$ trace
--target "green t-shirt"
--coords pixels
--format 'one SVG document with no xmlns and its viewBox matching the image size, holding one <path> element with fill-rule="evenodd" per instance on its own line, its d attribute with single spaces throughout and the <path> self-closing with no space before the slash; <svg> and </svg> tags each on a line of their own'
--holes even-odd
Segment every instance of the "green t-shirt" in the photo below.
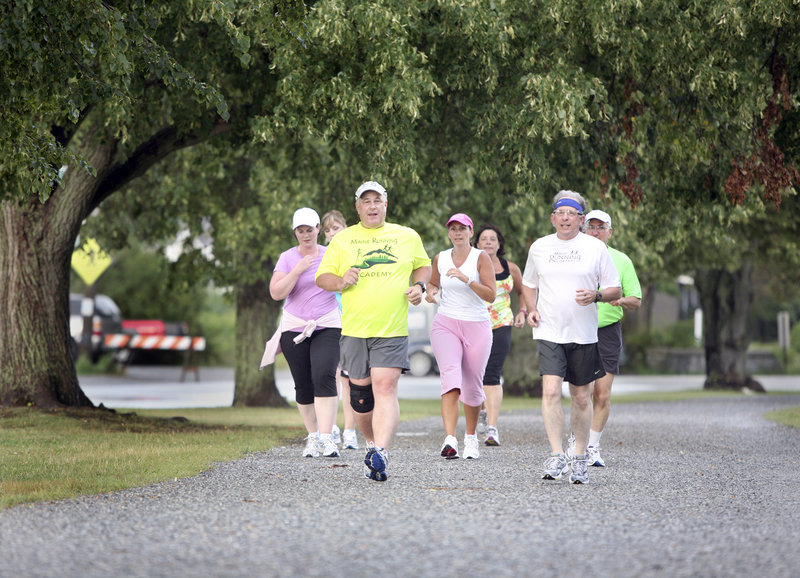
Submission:
<svg viewBox="0 0 800 578">
<path fill-rule="evenodd" d="M 635 296 L 641 299 L 642 296 L 640 284 L 633 265 L 629 257 L 623 253 L 610 247 L 607 247 L 613 262 L 618 272 L 621 283 L 623 297 Z M 605 327 L 614 323 L 622 319 L 624 312 L 621 306 L 613 306 L 608 303 L 602 302 L 598 304 L 598 327 Z"/>
<path fill-rule="evenodd" d="M 382 227 L 374 229 L 364 228 L 360 223 L 349 227 L 332 238 L 316 274 L 333 273 L 341 278 L 350 267 L 361 268 L 358 283 L 342 291 L 342 335 L 364 338 L 373 337 L 395 337 L 408 335 L 408 302 L 405 293 L 409 287 L 412 271 L 431 264 L 418 234 L 410 228 L 386 222 Z"/>
</svg>

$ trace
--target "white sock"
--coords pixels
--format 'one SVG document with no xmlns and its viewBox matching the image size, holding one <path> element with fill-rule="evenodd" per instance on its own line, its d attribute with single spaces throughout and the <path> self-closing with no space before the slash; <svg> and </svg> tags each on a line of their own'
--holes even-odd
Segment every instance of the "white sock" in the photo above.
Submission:
<svg viewBox="0 0 800 578">
<path fill-rule="evenodd" d="M 326 434 L 320 434 L 319 437 L 321 440 L 330 439 L 328 440 L 332 439 L 332 434 L 328 433 Z"/>
<path fill-rule="evenodd" d="M 603 432 L 597 432 L 590 429 L 589 436 L 588 446 L 599 447 L 599 443 Z"/>
</svg>

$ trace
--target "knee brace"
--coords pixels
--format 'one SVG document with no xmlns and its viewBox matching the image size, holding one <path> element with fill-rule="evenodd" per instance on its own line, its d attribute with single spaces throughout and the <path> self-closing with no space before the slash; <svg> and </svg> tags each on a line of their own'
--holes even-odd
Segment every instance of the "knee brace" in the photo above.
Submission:
<svg viewBox="0 0 800 578">
<path fill-rule="evenodd" d="M 366 386 L 359 386 L 351 383 L 350 386 L 350 404 L 354 411 L 358 413 L 368 413 L 372 411 L 374 407 L 374 398 L 371 384 Z"/>
</svg>

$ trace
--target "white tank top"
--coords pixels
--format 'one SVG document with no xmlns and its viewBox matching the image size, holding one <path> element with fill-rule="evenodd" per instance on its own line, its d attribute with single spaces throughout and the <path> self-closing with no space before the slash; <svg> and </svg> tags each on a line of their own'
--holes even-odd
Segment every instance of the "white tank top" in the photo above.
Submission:
<svg viewBox="0 0 800 578">
<path fill-rule="evenodd" d="M 440 276 L 440 301 L 438 312 L 448 317 L 466 321 L 488 321 L 490 318 L 486 302 L 477 295 L 468 285 L 456 278 L 447 277 L 446 272 L 455 266 L 453 262 L 452 248 L 439 253 L 438 261 L 438 269 Z M 458 269 L 472 281 L 480 281 L 477 265 L 479 256 L 483 251 L 472 247 L 465 261 Z"/>
</svg>

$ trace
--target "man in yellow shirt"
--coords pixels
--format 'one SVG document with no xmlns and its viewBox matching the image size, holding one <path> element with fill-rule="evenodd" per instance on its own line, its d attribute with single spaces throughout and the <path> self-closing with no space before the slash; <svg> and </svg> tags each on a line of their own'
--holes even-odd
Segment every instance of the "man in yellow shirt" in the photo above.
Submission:
<svg viewBox="0 0 800 578">
<path fill-rule="evenodd" d="M 328 291 L 340 291 L 342 295 L 342 336 L 340 342 L 341 367 L 351 376 L 351 405 L 356 413 L 356 421 L 367 441 L 367 453 L 365 457 L 365 476 L 376 481 L 387 480 L 388 449 L 399 422 L 399 407 L 397 393 L 398 380 L 403 371 L 408 369 L 408 304 L 419 305 L 431 274 L 431 264 L 418 234 L 410 228 L 385 222 L 388 204 L 386 190 L 377 182 L 367 181 L 357 189 L 355 207 L 361 221 L 333 237 L 316 274 L 316 285 Z"/>
</svg>

